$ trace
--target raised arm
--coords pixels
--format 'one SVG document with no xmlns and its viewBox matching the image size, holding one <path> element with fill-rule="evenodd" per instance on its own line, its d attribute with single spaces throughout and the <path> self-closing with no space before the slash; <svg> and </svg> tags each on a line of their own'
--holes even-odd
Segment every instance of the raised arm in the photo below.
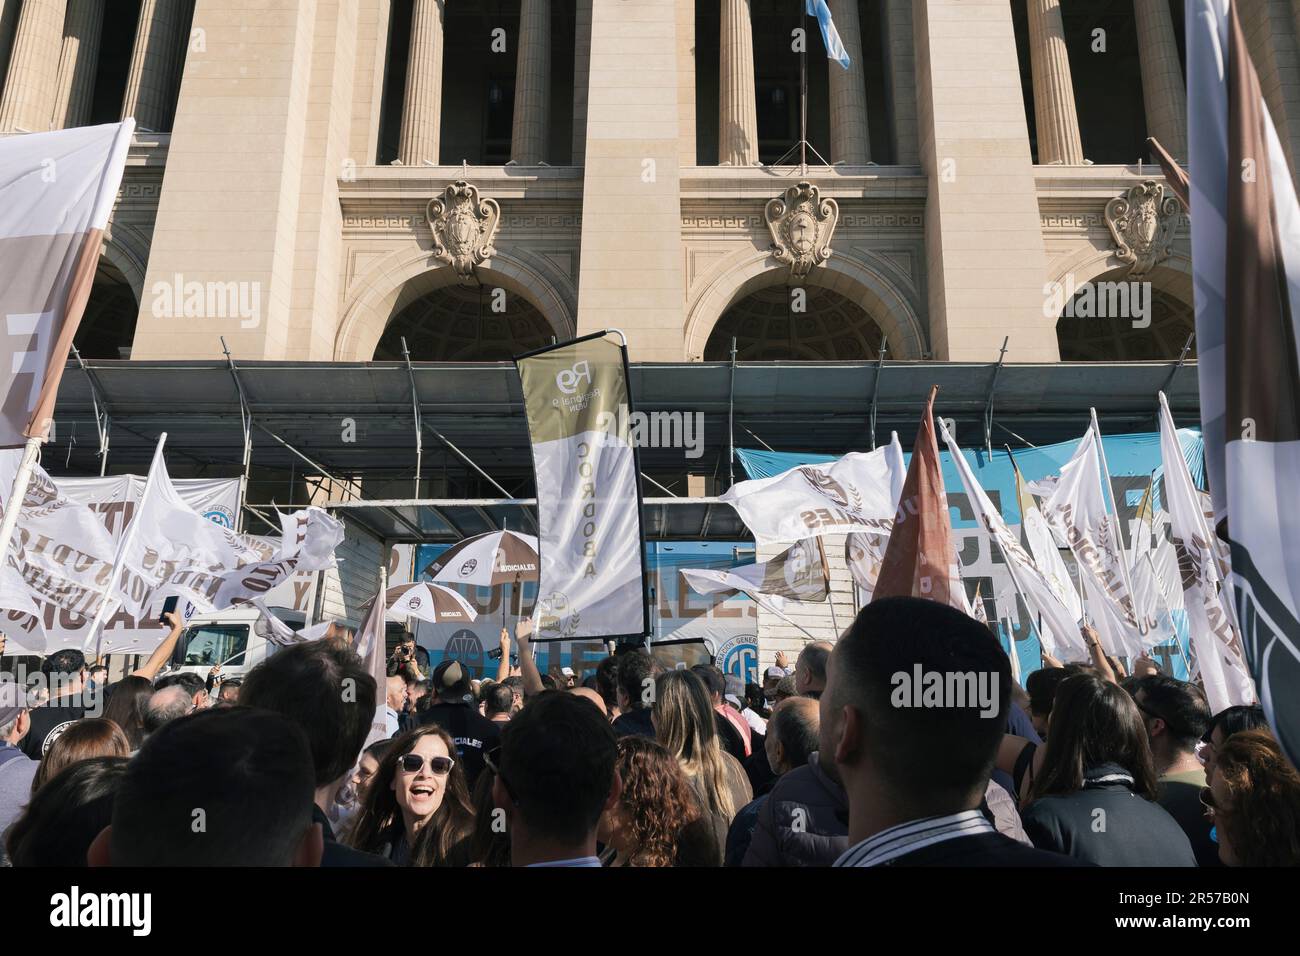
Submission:
<svg viewBox="0 0 1300 956">
<path fill-rule="evenodd" d="M 170 657 L 184 628 L 183 622 L 179 614 L 169 611 L 165 616 L 167 625 L 171 628 L 169 633 L 157 647 L 143 666 L 132 672 L 132 676 L 140 676 L 152 681 Z"/>
<path fill-rule="evenodd" d="M 530 637 L 533 627 L 531 618 L 521 618 L 516 624 L 515 635 L 521 671 L 523 678 L 523 690 L 525 699 L 539 694 L 545 689 L 532 652 Z"/>
<path fill-rule="evenodd" d="M 499 646 L 501 654 L 497 669 L 496 680 L 498 684 L 503 683 L 510 675 L 511 640 L 508 630 L 503 626 L 500 633 Z"/>
</svg>

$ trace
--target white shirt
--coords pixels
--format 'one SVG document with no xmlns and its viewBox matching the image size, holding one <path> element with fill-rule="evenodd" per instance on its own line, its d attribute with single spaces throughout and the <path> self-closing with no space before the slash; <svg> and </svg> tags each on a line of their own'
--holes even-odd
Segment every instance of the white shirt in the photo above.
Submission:
<svg viewBox="0 0 1300 956">
<path fill-rule="evenodd" d="M 385 709 L 386 727 L 386 731 L 389 738 L 393 737 L 400 730 L 399 716 L 396 710 L 387 705 Z"/>
<path fill-rule="evenodd" d="M 877 866 L 924 847 L 975 834 L 996 832 L 994 828 L 977 808 L 948 815 L 924 818 L 907 822 L 882 831 L 851 847 L 834 862 L 834 867 L 868 867 Z"/>
</svg>

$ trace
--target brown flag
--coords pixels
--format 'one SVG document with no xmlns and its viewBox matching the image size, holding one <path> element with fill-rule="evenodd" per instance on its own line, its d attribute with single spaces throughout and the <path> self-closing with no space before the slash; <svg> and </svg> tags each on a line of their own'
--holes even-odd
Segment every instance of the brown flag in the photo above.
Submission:
<svg viewBox="0 0 1300 956">
<path fill-rule="evenodd" d="M 913 596 L 933 600 L 965 610 L 964 594 L 956 569 L 949 514 L 933 420 L 933 405 L 938 386 L 933 386 L 920 426 L 889 541 L 882 562 L 872 599 L 894 596 Z"/>
</svg>

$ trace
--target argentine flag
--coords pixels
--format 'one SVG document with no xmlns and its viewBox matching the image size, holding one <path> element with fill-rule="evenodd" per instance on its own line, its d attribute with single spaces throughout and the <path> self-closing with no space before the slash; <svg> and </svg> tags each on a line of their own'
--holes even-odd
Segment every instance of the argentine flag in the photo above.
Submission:
<svg viewBox="0 0 1300 956">
<path fill-rule="evenodd" d="M 846 71 L 850 66 L 850 59 L 838 32 L 833 22 L 831 12 L 825 0 L 806 0 L 806 11 L 808 15 L 816 17 L 819 23 L 828 58 L 837 61 Z"/>
</svg>

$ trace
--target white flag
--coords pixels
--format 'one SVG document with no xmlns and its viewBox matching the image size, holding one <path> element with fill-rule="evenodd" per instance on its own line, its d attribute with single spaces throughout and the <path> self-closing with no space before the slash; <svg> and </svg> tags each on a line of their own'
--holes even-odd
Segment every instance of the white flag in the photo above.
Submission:
<svg viewBox="0 0 1300 956">
<path fill-rule="evenodd" d="M 850 453 L 830 463 L 798 466 L 773 477 L 739 482 L 727 490 L 720 498 L 732 505 L 761 546 L 798 541 L 810 536 L 858 531 L 889 535 L 907 471 L 901 467 L 901 450 L 886 446 L 869 453 Z"/>
<path fill-rule="evenodd" d="M 358 631 L 354 647 L 376 681 L 376 709 L 363 749 L 390 736 L 387 725 L 386 706 L 387 654 L 385 637 L 386 629 L 386 610 L 385 591 L 382 580 L 380 590 L 372 600 L 369 610 Z"/>
<path fill-rule="evenodd" d="M 1100 460 L 1097 433 L 1090 426 L 1070 460 L 1062 468 L 1060 477 L 1051 495 L 1044 503 L 1044 515 L 1064 539 L 1076 557 L 1083 582 L 1089 622 L 1095 627 L 1106 650 L 1115 656 L 1138 656 L 1150 647 L 1148 640 L 1141 632 L 1128 582 L 1127 556 L 1116 549 L 1114 530 L 1115 516 L 1108 513 L 1102 492 Z"/>
<path fill-rule="evenodd" d="M 1031 615 L 1041 615 L 1040 639 L 1049 654 L 1062 661 L 1086 659 L 1087 653 L 1074 613 L 1062 603 L 1052 586 L 1033 559 L 1024 549 L 974 476 L 964 457 L 940 420 L 941 436 L 947 446 L 968 497 L 975 520 L 999 546 L 1017 590 L 1026 602 Z"/>
<path fill-rule="evenodd" d="M 1189 633 L 1211 710 L 1216 713 L 1229 706 L 1256 702 L 1255 686 L 1245 659 L 1239 635 L 1225 612 L 1219 595 L 1224 586 L 1215 552 L 1218 543 L 1209 532 L 1191 476 L 1181 452 L 1175 427 L 1164 396 L 1161 392 L 1161 448 L 1164 467 L 1164 498 L 1169 511 L 1174 548 L 1178 554 Z"/>
<path fill-rule="evenodd" d="M 298 571 L 316 571 L 334 567 L 334 550 L 343 538 L 343 524 L 318 507 L 281 515 L 282 535 L 278 547 L 264 539 L 234 532 L 203 517 L 182 499 L 168 476 L 160 441 L 137 511 L 122 542 L 113 595 L 133 614 L 147 606 L 155 592 L 180 595 L 205 612 L 252 601 Z"/>
</svg>

